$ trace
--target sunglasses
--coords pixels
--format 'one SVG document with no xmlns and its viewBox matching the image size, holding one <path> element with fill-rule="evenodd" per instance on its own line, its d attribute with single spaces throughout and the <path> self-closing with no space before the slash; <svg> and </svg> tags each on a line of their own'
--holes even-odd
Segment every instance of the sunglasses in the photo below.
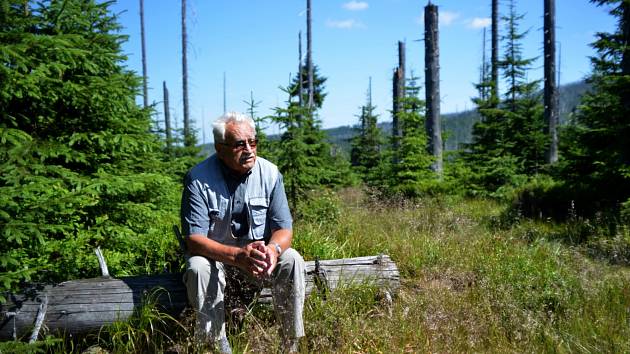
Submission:
<svg viewBox="0 0 630 354">
<path fill-rule="evenodd" d="M 220 144 L 224 145 L 229 146 L 233 149 L 239 151 L 245 149 L 248 144 L 252 149 L 257 147 L 258 142 L 258 138 L 253 138 L 255 139 L 241 140 L 237 141 L 233 144 L 221 143 Z"/>
</svg>

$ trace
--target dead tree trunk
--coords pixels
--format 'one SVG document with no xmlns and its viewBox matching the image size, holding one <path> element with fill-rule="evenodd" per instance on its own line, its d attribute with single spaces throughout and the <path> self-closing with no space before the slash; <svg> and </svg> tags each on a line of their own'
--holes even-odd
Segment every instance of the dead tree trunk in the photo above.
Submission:
<svg viewBox="0 0 630 354">
<path fill-rule="evenodd" d="M 404 103 L 406 80 L 405 69 L 405 45 L 403 41 L 398 41 L 398 57 L 399 61 L 398 66 L 394 71 L 392 96 L 393 108 L 392 112 L 393 116 L 392 125 L 392 132 L 394 156 L 393 160 L 394 164 L 398 162 L 399 149 L 403 130 L 399 118 L 399 114 L 403 111 L 404 107 L 403 103 Z"/>
<path fill-rule="evenodd" d="M 107 277 L 69 281 L 57 285 L 30 289 L 25 295 L 9 296 L 7 303 L 0 308 L 0 340 L 19 339 L 30 333 L 43 302 L 47 300 L 47 308 L 44 319 L 44 327 L 51 333 L 62 332 L 74 334 L 97 331 L 104 325 L 126 320 L 140 307 L 147 296 L 155 300 L 164 312 L 178 317 L 187 305 L 186 290 L 182 281 L 182 274 L 164 274 L 149 276 L 137 276 L 118 279 Z M 316 261 L 306 262 L 307 279 L 306 284 L 306 296 L 317 291 L 324 295 L 342 285 L 359 284 L 367 283 L 379 287 L 387 296 L 398 288 L 400 283 L 399 272 L 395 263 L 387 255 Z M 258 302 L 271 303 L 271 290 L 265 287 L 260 293 Z"/>
<path fill-rule="evenodd" d="M 435 161 L 432 166 L 433 170 L 440 175 L 442 174 L 442 144 L 440 114 L 439 77 L 439 44 L 438 21 L 438 9 L 436 5 L 428 4 L 425 8 L 425 78 L 427 115 L 426 116 L 426 128 L 428 139 L 428 147 L 429 153 L 433 155 Z"/>
<path fill-rule="evenodd" d="M 630 75 L 630 4 L 626 1 L 621 4 L 621 8 L 622 14 L 620 24 L 621 29 L 622 41 L 624 48 L 622 55 L 621 67 L 622 71 L 622 75 Z"/>
<path fill-rule="evenodd" d="M 304 107 L 303 106 L 303 77 L 302 54 L 302 47 L 301 30 L 298 34 L 298 55 L 299 59 L 298 70 L 298 103 L 300 108 Z"/>
<path fill-rule="evenodd" d="M 395 68 L 392 81 L 393 82 L 392 91 L 392 143 L 393 157 L 392 162 L 397 165 L 398 161 L 398 157 L 400 146 L 400 132 L 401 130 L 399 118 L 399 102 L 401 99 L 399 90 L 400 86 L 399 84 L 400 78 L 400 68 Z"/>
<path fill-rule="evenodd" d="M 402 111 L 403 107 L 403 101 L 406 95 L 406 89 L 405 91 L 406 85 L 406 54 L 405 43 L 401 41 L 398 41 L 398 47 L 399 63 L 398 67 L 399 69 L 398 73 L 399 77 L 398 82 L 399 87 L 398 91 L 399 95 L 399 102 L 398 100 L 399 111 Z"/>
<path fill-rule="evenodd" d="M 555 0 L 544 0 L 544 109 L 545 133 L 548 138 L 549 146 L 547 152 L 547 163 L 552 164 L 558 161 L 558 142 L 557 127 L 559 115 L 558 106 L 558 95 L 555 78 L 556 74 L 556 69 L 555 54 L 556 50 L 555 43 Z"/>
<path fill-rule="evenodd" d="M 624 48 L 622 55 L 621 65 L 622 75 L 630 75 L 630 3 L 624 1 L 621 5 L 621 10 L 622 12 L 620 24 L 621 29 L 622 41 Z M 622 97 L 622 103 L 625 109 L 630 109 L 630 94 L 627 89 Z"/>
<path fill-rule="evenodd" d="M 143 81 L 143 102 L 144 108 L 148 108 L 148 84 L 146 52 L 145 32 L 144 15 L 144 0 L 140 0 L 139 7 L 140 5 L 140 12 L 141 34 L 141 41 L 142 59 Z"/>
<path fill-rule="evenodd" d="M 314 102 L 314 78 L 312 56 L 312 34 L 311 25 L 312 15 L 311 0 L 307 0 L 307 73 L 308 77 L 307 81 L 308 93 L 308 108 L 310 112 L 313 108 Z"/>
<path fill-rule="evenodd" d="M 486 55 L 486 29 L 484 26 L 483 30 L 482 43 L 482 63 L 480 73 L 480 83 L 481 87 L 480 92 L 480 98 L 484 101 L 488 99 L 488 88 L 487 84 L 488 76 L 487 68 L 488 70 Z"/>
<path fill-rule="evenodd" d="M 183 98 L 184 124 L 183 128 L 184 140 L 184 145 L 188 147 L 194 144 L 192 137 L 190 122 L 189 111 L 188 88 L 187 52 L 187 41 L 186 18 L 186 0 L 181 0 L 181 15 L 182 37 L 182 82 Z"/>
<path fill-rule="evenodd" d="M 168 153 L 170 154 L 172 147 L 172 140 L 170 114 L 169 99 L 169 95 L 165 80 L 163 82 L 163 98 L 164 110 L 165 128 L 166 144 Z"/>
<path fill-rule="evenodd" d="M 498 31 L 499 21 L 498 0 L 492 0 L 491 19 L 492 22 L 491 27 L 491 80 L 490 95 L 492 104 L 496 107 L 499 101 L 498 90 L 498 73 L 499 51 L 499 42 Z"/>
</svg>

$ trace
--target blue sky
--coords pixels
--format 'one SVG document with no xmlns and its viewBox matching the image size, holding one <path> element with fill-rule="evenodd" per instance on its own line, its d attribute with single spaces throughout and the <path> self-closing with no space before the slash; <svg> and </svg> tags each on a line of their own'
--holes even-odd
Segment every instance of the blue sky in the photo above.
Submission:
<svg viewBox="0 0 630 354">
<path fill-rule="evenodd" d="M 188 58 L 190 115 L 199 131 L 199 141 L 211 141 L 210 122 L 223 113 L 223 77 L 225 72 L 227 110 L 245 111 L 251 94 L 259 104 L 258 115 L 272 114 L 273 107 L 286 104 L 287 96 L 279 87 L 288 85 L 290 74 L 296 74 L 298 65 L 298 33 L 302 30 L 304 54 L 306 30 L 305 0 L 188 0 Z M 327 79 L 326 86 L 327 97 L 319 115 L 325 128 L 356 124 L 360 106 L 365 104 L 369 78 L 372 77 L 372 97 L 380 121 L 390 121 L 392 74 L 397 64 L 397 41 L 406 41 L 407 70 L 414 72 L 424 87 L 423 10 L 428 1 L 406 0 L 312 0 L 313 61 Z M 470 98 L 476 95 L 473 84 L 478 81 L 482 52 L 483 26 L 489 25 L 490 0 L 432 0 L 438 6 L 440 18 L 440 93 L 442 114 L 474 108 Z M 145 26 L 147 46 L 149 101 L 156 104 L 156 114 L 162 120 L 162 82 L 166 81 L 170 94 L 171 116 L 180 121 L 183 115 L 181 70 L 181 2 L 173 0 L 145 0 Z M 556 0 L 557 39 L 561 47 L 560 59 L 561 83 L 568 83 L 582 79 L 591 71 L 589 57 L 595 54 L 590 45 L 596 32 L 613 30 L 615 21 L 604 8 L 597 7 L 586 0 Z M 516 3 L 517 12 L 525 16 L 520 25 L 520 30 L 530 30 L 523 44 L 524 57 L 539 57 L 530 73 L 531 80 L 542 78 L 543 1 L 521 0 Z M 128 56 L 127 66 L 138 73 L 142 74 L 139 8 L 139 0 L 120 0 L 110 8 L 119 15 L 123 33 L 130 37 L 122 48 Z M 500 12 L 507 15 L 507 1 L 501 1 Z M 267 131 L 275 134 L 279 128 L 272 126 Z"/>
</svg>

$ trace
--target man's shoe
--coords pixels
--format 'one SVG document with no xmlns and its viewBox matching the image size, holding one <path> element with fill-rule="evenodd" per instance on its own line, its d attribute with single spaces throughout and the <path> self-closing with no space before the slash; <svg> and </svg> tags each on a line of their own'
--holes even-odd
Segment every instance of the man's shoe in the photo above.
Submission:
<svg viewBox="0 0 630 354">
<path fill-rule="evenodd" d="M 228 337 L 223 337 L 215 341 L 215 345 L 217 350 L 222 354 L 232 354 L 232 352 L 231 347 L 227 338 Z"/>
<path fill-rule="evenodd" d="M 299 352 L 299 339 L 297 338 L 293 338 L 293 339 L 286 340 L 285 339 L 284 344 L 283 352 L 285 353 L 294 354 Z"/>
</svg>

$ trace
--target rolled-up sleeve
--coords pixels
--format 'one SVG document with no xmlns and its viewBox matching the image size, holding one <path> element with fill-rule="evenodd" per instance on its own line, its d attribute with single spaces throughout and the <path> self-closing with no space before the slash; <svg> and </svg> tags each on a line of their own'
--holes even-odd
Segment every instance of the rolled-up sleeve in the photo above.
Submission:
<svg viewBox="0 0 630 354">
<path fill-rule="evenodd" d="M 287 199 L 283 182 L 283 176 L 280 174 L 273 189 L 270 200 L 269 213 L 270 230 L 285 229 L 292 229 L 292 218 Z"/>
<path fill-rule="evenodd" d="M 181 219 L 182 231 L 184 238 L 194 234 L 199 234 L 207 236 L 210 228 L 210 222 L 207 204 L 203 197 L 201 185 L 198 181 L 191 178 L 190 173 L 185 177 L 181 203 Z"/>
</svg>

